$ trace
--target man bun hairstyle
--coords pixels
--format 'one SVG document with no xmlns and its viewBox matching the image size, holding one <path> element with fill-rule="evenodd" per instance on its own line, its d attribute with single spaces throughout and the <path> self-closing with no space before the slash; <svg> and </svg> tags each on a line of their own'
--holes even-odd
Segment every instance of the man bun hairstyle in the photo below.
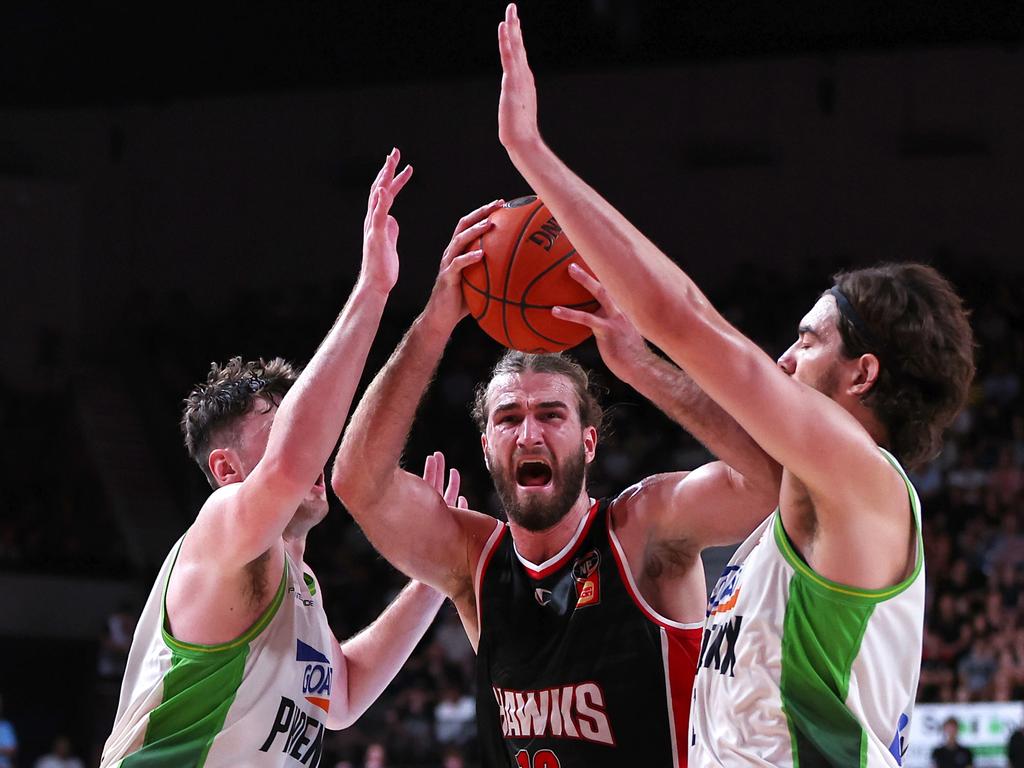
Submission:
<svg viewBox="0 0 1024 768">
<path fill-rule="evenodd" d="M 502 375 L 529 372 L 558 374 L 566 377 L 571 381 L 578 400 L 580 421 L 583 427 L 593 426 L 600 434 L 603 428 L 604 412 L 592 387 L 591 377 L 587 370 L 571 357 L 562 353 L 529 353 L 516 350 L 508 350 L 493 368 L 489 379 L 477 385 L 472 410 L 472 415 L 481 433 L 485 432 L 488 419 L 488 408 L 487 397 L 490 384 L 495 378 Z"/>
<path fill-rule="evenodd" d="M 237 355 L 222 365 L 213 362 L 205 382 L 195 386 L 185 400 L 180 424 L 188 454 L 202 469 L 212 487 L 217 489 L 217 483 L 209 467 L 208 457 L 215 437 L 230 445 L 236 439 L 234 429 L 241 418 L 255 407 L 261 407 L 264 412 L 279 404 L 298 376 L 298 371 L 288 362 L 281 358 L 243 362 Z"/>
<path fill-rule="evenodd" d="M 862 400 L 888 428 L 893 453 L 911 469 L 933 458 L 941 448 L 942 435 L 965 404 L 975 371 L 973 334 L 968 319 L 969 313 L 952 284 L 932 267 L 916 263 L 890 264 L 835 274 L 835 284 L 856 311 L 853 319 L 841 311 L 837 322 L 843 345 L 842 354 L 849 359 L 871 352 L 880 360 L 878 379 Z"/>
</svg>

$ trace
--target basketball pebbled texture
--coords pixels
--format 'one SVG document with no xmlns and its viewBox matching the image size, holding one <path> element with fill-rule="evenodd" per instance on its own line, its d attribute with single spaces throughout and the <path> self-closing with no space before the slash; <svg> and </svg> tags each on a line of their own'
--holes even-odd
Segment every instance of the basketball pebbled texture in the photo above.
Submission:
<svg viewBox="0 0 1024 768">
<path fill-rule="evenodd" d="M 466 250 L 481 248 L 484 252 L 484 258 L 462 271 L 462 290 L 473 317 L 487 334 L 505 346 L 528 352 L 556 352 L 575 346 L 591 335 L 590 328 L 555 318 L 550 311 L 555 305 L 595 312 L 599 305 L 595 298 L 567 274 L 569 265 L 575 263 L 593 274 L 572 246 L 544 204 L 534 195 L 510 201 L 489 216 L 494 226 Z"/>
</svg>

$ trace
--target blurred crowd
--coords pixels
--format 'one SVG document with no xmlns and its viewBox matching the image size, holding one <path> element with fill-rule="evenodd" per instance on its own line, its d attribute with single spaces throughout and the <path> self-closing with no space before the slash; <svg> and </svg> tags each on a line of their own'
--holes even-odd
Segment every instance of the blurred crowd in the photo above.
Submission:
<svg viewBox="0 0 1024 768">
<path fill-rule="evenodd" d="M 1024 699 L 1024 400 L 1020 397 L 1024 364 L 1024 319 L 1011 291 L 1017 276 L 995 268 L 966 270 L 938 253 L 934 262 L 960 286 L 971 308 L 978 345 L 978 375 L 969 406 L 952 428 L 940 457 L 912 475 L 923 500 L 928 596 L 920 701 L 970 701 Z M 236 354 L 308 358 L 344 301 L 347 285 L 305 285 L 275 296 L 239 295 L 219 306 L 192 307 L 185 297 L 135 297 L 125 311 L 125 324 L 135 334 L 125 342 L 150 384 L 129 390 L 152 435 L 162 481 L 187 521 L 209 492 L 199 471 L 187 461 L 177 430 L 178 406 L 192 384 L 203 378 L 210 361 Z M 152 576 L 123 562 L 115 537 L 96 534 L 106 524 L 101 486 L 88 462 L 87 436 L 75 426 L 73 382 L 29 394 L 7 387 L 0 395 L 0 427 L 26 438 L 3 443 L 4 514 L 0 516 L 0 570 L 114 575 L 145 580 Z M 453 609 L 446 605 L 435 625 L 380 701 L 352 728 L 332 735 L 325 745 L 324 766 L 446 766 L 474 765 L 473 653 Z M 474 388 L 501 352 L 468 321 L 457 330 L 432 389 L 422 404 L 406 455 L 411 470 L 432 450 L 442 450 L 462 472 L 464 493 L 475 508 L 500 514 L 468 410 Z M 707 451 L 602 368 L 595 346 L 590 342 L 573 353 L 594 370 L 610 419 L 590 475 L 593 496 L 615 493 L 644 476 L 660 471 L 691 468 L 708 459 Z M 336 500 L 329 517 L 310 537 L 307 558 L 321 579 L 328 613 L 338 637 L 348 637 L 373 620 L 406 580 L 378 556 Z M 812 264 L 785 275 L 765 265 L 746 265 L 710 292 L 730 320 L 776 357 L 792 342 L 798 320 L 829 284 L 827 269 Z M 97 639 L 99 694 L 110 704 L 130 636 L 131 610 L 119 609 Z M 400 308 L 389 310 L 369 362 L 365 382 L 381 366 L 413 316 Z M 60 524 L 62 535 L 52 542 L 39 521 L 43 516 Z M 244 334 L 230 321 L 244 316 Z"/>
</svg>

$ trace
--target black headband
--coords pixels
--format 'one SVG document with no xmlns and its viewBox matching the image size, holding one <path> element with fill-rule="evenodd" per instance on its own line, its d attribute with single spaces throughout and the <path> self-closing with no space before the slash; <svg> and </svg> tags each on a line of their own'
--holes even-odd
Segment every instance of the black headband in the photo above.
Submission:
<svg viewBox="0 0 1024 768">
<path fill-rule="evenodd" d="M 867 344 L 872 352 L 878 356 L 881 352 L 881 346 L 877 338 L 867 327 L 848 298 L 838 286 L 833 286 L 826 292 L 836 299 L 840 315 L 848 321 Z"/>
</svg>

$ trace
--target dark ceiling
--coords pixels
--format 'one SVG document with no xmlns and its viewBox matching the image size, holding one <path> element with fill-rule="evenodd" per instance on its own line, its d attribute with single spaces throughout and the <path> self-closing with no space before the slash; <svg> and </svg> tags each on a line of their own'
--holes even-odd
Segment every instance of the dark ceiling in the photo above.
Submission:
<svg viewBox="0 0 1024 768">
<path fill-rule="evenodd" d="M 164 2 L 77 4 L 37 0 L 4 4 L 0 14 L 0 105 L 38 107 L 119 104 L 244 92 L 347 87 L 367 82 L 402 82 L 491 75 L 496 71 L 495 30 L 505 4 L 486 0 L 447 2 L 368 0 L 360 3 L 308 0 L 195 4 Z M 547 71 L 611 66 L 641 67 L 736 56 L 770 56 L 850 50 L 879 50 L 944 45 L 993 45 L 1015 47 L 1021 43 L 1024 2 L 945 3 L 935 0 L 746 3 L 729 0 L 661 3 L 614 0 L 528 0 L 519 6 L 532 59 Z"/>
</svg>

